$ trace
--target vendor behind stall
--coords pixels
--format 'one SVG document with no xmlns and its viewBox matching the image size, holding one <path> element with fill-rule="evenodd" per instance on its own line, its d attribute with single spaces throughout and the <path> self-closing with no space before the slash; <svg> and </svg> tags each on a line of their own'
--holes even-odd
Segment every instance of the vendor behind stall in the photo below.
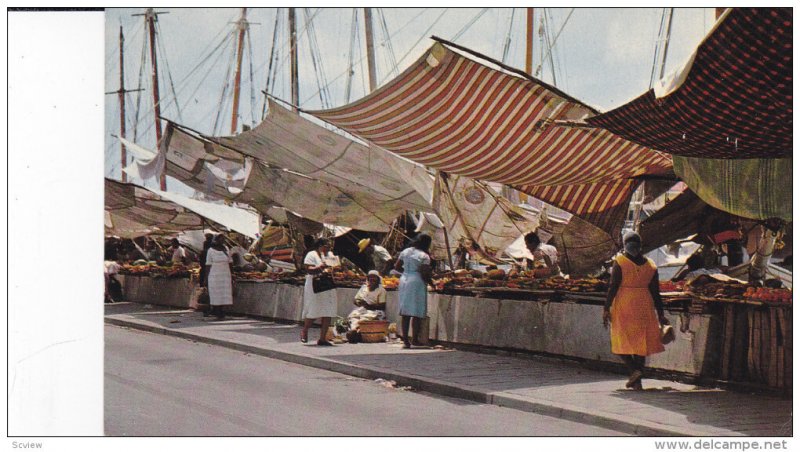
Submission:
<svg viewBox="0 0 800 452">
<path fill-rule="evenodd" d="M 171 243 L 170 250 L 172 254 L 171 257 L 171 261 L 172 265 L 184 264 L 187 263 L 187 258 L 186 251 L 183 246 L 181 246 L 177 238 L 172 238 Z"/>
<path fill-rule="evenodd" d="M 540 238 L 536 232 L 529 232 L 524 238 L 526 246 L 533 256 L 534 258 L 534 267 L 545 267 L 550 270 L 550 275 L 560 275 L 561 271 L 559 265 L 559 257 L 557 249 L 553 246 L 548 244 L 542 243 Z"/>
<path fill-rule="evenodd" d="M 366 253 L 373 267 L 369 270 L 376 270 L 381 275 L 386 275 L 392 269 L 392 255 L 383 247 L 373 244 L 371 238 L 366 238 L 359 241 L 358 244 L 359 253 Z"/>
<path fill-rule="evenodd" d="M 700 275 L 721 273 L 721 270 L 717 268 L 705 268 L 704 264 L 705 260 L 701 254 L 694 254 L 688 258 L 686 262 L 686 268 L 682 270 L 672 278 L 672 281 L 690 280 Z"/>
<path fill-rule="evenodd" d="M 384 320 L 386 317 L 385 313 L 386 305 L 386 291 L 382 284 L 382 279 L 379 273 L 372 269 L 368 274 L 366 283 L 361 287 L 355 296 L 354 303 L 357 307 L 348 315 L 348 319 L 351 331 L 356 331 L 360 322 L 366 320 Z"/>
</svg>

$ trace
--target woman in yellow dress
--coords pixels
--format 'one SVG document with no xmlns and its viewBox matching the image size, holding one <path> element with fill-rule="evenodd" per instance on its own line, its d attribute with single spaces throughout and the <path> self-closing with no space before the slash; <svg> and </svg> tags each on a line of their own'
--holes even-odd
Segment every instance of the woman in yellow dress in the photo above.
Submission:
<svg viewBox="0 0 800 452">
<path fill-rule="evenodd" d="M 667 323 L 663 313 L 663 307 L 659 291 L 657 267 L 652 260 L 643 256 L 640 236 L 635 231 L 625 235 L 623 240 L 624 252 L 615 257 L 611 274 L 611 280 L 603 314 L 604 327 L 610 326 L 611 352 L 621 356 L 631 372 L 625 387 L 637 390 L 643 389 L 641 381 L 644 371 L 645 357 L 665 350 L 661 340 L 661 325 Z"/>
</svg>

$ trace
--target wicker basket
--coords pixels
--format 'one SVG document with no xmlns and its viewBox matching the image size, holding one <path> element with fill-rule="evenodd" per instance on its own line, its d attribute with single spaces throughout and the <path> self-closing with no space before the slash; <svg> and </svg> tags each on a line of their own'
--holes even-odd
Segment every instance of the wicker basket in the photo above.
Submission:
<svg viewBox="0 0 800 452">
<path fill-rule="evenodd" d="M 374 320 L 363 320 L 358 323 L 358 331 L 363 334 L 364 333 L 371 333 L 380 332 L 388 335 L 388 328 L 390 322 L 386 321 Z"/>
<path fill-rule="evenodd" d="M 361 342 L 368 343 L 377 343 L 386 341 L 386 334 L 381 332 L 373 332 L 369 333 L 360 333 Z"/>
<path fill-rule="evenodd" d="M 359 323 L 358 330 L 361 336 L 362 342 L 371 343 L 384 342 L 388 333 L 389 321 L 361 321 Z"/>
</svg>

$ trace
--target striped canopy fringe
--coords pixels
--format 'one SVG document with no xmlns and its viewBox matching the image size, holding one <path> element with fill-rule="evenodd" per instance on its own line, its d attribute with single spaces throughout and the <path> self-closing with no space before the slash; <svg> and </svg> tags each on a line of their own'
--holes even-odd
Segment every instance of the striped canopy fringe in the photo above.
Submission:
<svg viewBox="0 0 800 452">
<path fill-rule="evenodd" d="M 790 157 L 792 153 L 793 116 L 792 107 L 792 20 L 792 8 L 734 8 L 728 12 L 714 30 L 697 49 L 685 80 L 669 94 L 659 99 L 654 89 L 627 104 L 609 112 L 586 119 L 590 124 L 604 128 L 631 141 L 675 155 L 704 158 L 767 158 Z"/>
</svg>

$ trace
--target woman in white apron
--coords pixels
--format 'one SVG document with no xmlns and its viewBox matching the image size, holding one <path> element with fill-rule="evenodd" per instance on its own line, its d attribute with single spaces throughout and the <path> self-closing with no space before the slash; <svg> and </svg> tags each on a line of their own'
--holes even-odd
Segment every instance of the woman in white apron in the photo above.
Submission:
<svg viewBox="0 0 800 452">
<path fill-rule="evenodd" d="M 320 337 L 316 345 L 325 346 L 334 345 L 326 340 L 326 335 L 331 322 L 331 318 L 337 315 L 336 290 L 330 290 L 319 293 L 313 293 L 313 277 L 327 270 L 326 260 L 333 261 L 335 258 L 326 239 L 319 239 L 315 242 L 314 249 L 308 252 L 304 260 L 304 266 L 307 272 L 304 289 L 303 304 L 303 312 L 304 324 L 301 333 L 301 342 L 306 343 L 308 339 L 308 331 L 315 319 L 320 318 L 321 322 Z"/>
<path fill-rule="evenodd" d="M 224 306 L 233 304 L 232 295 L 232 284 L 231 263 L 232 261 L 224 244 L 224 234 L 219 234 L 213 238 L 212 246 L 209 249 L 206 256 L 206 265 L 208 269 L 207 284 L 212 312 L 218 320 L 224 319 L 223 305 Z"/>
</svg>

